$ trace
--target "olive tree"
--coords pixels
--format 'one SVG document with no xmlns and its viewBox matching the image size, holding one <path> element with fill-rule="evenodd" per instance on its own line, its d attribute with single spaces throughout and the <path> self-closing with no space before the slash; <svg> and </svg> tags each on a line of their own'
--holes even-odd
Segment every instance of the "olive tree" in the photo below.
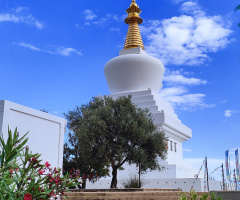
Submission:
<svg viewBox="0 0 240 200">
<path fill-rule="evenodd" d="M 119 169 L 121 169 L 124 163 L 135 164 L 141 163 L 145 170 L 160 170 L 160 167 L 158 163 L 158 158 L 165 159 L 167 150 L 166 147 L 166 139 L 164 133 L 159 131 L 153 122 L 153 119 L 150 112 L 139 108 L 131 102 L 131 96 L 125 97 L 121 97 L 114 100 L 113 98 L 104 96 L 103 98 L 93 97 L 89 103 L 76 108 L 64 115 L 68 121 L 68 127 L 73 133 L 76 138 L 76 144 L 71 146 L 79 149 L 75 152 L 75 156 L 79 154 L 79 158 L 75 158 L 80 160 L 90 167 L 100 171 L 110 167 L 112 171 L 112 177 L 111 188 L 117 188 L 117 173 Z"/>
</svg>

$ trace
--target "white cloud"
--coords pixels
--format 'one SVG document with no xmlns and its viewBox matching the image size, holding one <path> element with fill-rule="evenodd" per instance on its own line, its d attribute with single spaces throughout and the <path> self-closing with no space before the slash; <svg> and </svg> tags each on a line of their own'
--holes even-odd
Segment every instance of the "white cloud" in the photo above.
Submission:
<svg viewBox="0 0 240 200">
<path fill-rule="evenodd" d="M 25 47 L 30 49 L 34 51 L 41 51 L 43 50 L 39 48 L 34 46 L 35 45 L 27 44 L 22 42 L 17 44 L 20 46 Z"/>
<path fill-rule="evenodd" d="M 74 26 L 78 29 L 83 30 L 84 29 L 83 26 L 79 25 L 81 24 L 75 23 L 74 22 Z"/>
<path fill-rule="evenodd" d="M 195 2 L 191 1 L 189 1 L 182 3 L 182 4 L 180 8 L 180 11 L 184 13 L 186 13 L 194 15 L 200 15 L 204 16 L 205 14 L 205 12 L 201 10 L 200 6 Z"/>
<path fill-rule="evenodd" d="M 23 43 L 25 42 L 21 42 L 19 43 L 14 43 L 12 44 L 18 45 L 22 47 L 28 48 L 29 49 L 33 51 L 43 52 L 56 55 L 69 56 L 71 56 L 73 54 L 80 55 L 78 56 L 84 55 L 80 52 L 82 51 L 79 51 L 73 48 L 66 48 L 64 47 L 56 48 L 53 50 L 47 50 L 39 48 L 31 44 Z"/>
<path fill-rule="evenodd" d="M 85 22 L 84 25 L 89 26 L 90 26 L 90 23 L 89 22 Z"/>
<path fill-rule="evenodd" d="M 227 46 L 230 41 L 229 37 L 232 32 L 227 26 L 227 24 L 221 16 L 207 16 L 205 12 L 201 10 L 197 3 L 190 1 L 188 2 L 184 2 L 180 8 L 181 12 L 188 13 L 173 17 L 169 19 L 159 20 L 149 20 L 146 26 L 141 26 L 141 31 L 147 40 L 146 49 L 150 55 L 160 58 L 164 64 L 171 64 L 180 65 L 184 64 L 189 65 L 198 65 L 203 63 L 210 59 L 208 53 L 217 51 Z"/>
<path fill-rule="evenodd" d="M 208 16 L 202 9 L 196 1 L 188 1 L 176 1 L 173 3 L 180 3 L 180 11 L 182 15 L 173 17 L 169 19 L 159 20 L 153 20 L 149 21 L 149 25 L 141 26 L 141 30 L 143 34 L 147 39 L 146 49 L 150 55 L 160 58 L 164 64 L 183 65 L 198 65 L 210 60 L 208 53 L 217 51 L 227 46 L 230 41 L 229 36 L 232 31 L 227 28 L 227 23 L 225 23 L 221 16 Z M 173 71 L 173 70 L 167 69 L 163 80 L 166 87 L 160 91 L 160 95 L 169 101 L 174 108 L 192 111 L 197 109 L 210 108 L 216 106 L 213 104 L 206 103 L 206 95 L 200 92 L 193 93 L 189 88 L 191 86 L 206 85 L 208 81 L 194 76 L 194 73 L 188 73 L 182 70 Z"/>
<path fill-rule="evenodd" d="M 31 44 L 23 43 L 25 42 L 22 42 L 18 43 L 12 43 L 26 48 L 30 48 L 29 49 L 34 51 L 43 52 L 51 54 L 55 54 L 53 52 L 48 50 L 42 49 L 39 48 Z"/>
<path fill-rule="evenodd" d="M 194 94 L 190 94 L 188 90 L 184 87 L 180 86 L 176 86 L 172 87 L 169 87 L 161 90 L 160 93 L 161 96 L 170 102 L 170 103 L 174 108 L 178 107 L 179 109 L 193 111 L 191 110 L 195 110 L 198 108 L 210 108 L 216 106 L 213 104 L 209 104 L 205 103 L 205 94 L 198 93 Z"/>
<path fill-rule="evenodd" d="M 192 149 L 184 149 L 183 147 L 183 152 L 192 152 Z"/>
<path fill-rule="evenodd" d="M 121 22 L 125 19 L 127 15 L 123 15 L 119 17 L 117 14 L 106 14 L 105 16 L 101 17 L 97 17 L 92 10 L 88 9 L 83 12 L 85 20 L 84 23 L 85 26 L 95 25 L 99 27 L 100 25 L 100 27 L 108 24 L 110 21 Z M 116 31 L 116 30 L 117 29 L 113 30 Z"/>
<path fill-rule="evenodd" d="M 170 73 L 166 73 L 163 79 L 163 81 L 165 81 L 169 84 L 174 84 L 191 85 L 197 85 L 206 84 L 207 82 L 206 80 L 202 80 L 197 78 L 189 78 L 185 77 L 178 72 L 172 72 Z"/>
<path fill-rule="evenodd" d="M 118 15 L 116 14 L 107 14 L 106 17 L 110 19 L 112 19 L 116 21 L 121 21 Z"/>
<path fill-rule="evenodd" d="M 187 92 L 189 92 L 183 87 L 167 87 L 169 88 L 161 89 L 160 92 L 161 96 L 166 98 L 168 97 L 181 95 Z"/>
<path fill-rule="evenodd" d="M 20 20 L 18 17 L 12 14 L 0 14 L 0 22 L 19 22 Z"/>
<path fill-rule="evenodd" d="M 224 114 L 225 117 L 230 117 L 234 114 L 236 114 L 240 112 L 236 110 L 226 110 Z"/>
<path fill-rule="evenodd" d="M 77 49 L 72 48 L 68 48 L 60 47 L 62 48 L 58 48 L 57 53 L 58 51 L 58 54 L 65 56 L 69 56 L 73 54 L 82 55 L 82 53 L 81 52 L 76 50 Z"/>
<path fill-rule="evenodd" d="M 198 108 L 209 108 L 214 106 L 215 105 L 205 103 L 205 99 L 206 95 L 205 94 L 197 93 L 192 94 L 188 89 L 188 87 L 192 86 L 201 85 L 207 84 L 207 81 L 199 79 L 200 78 L 186 77 L 187 76 L 192 75 L 191 73 L 183 71 L 184 70 L 170 71 L 168 68 L 165 73 L 165 75 L 163 79 L 164 83 L 167 87 L 161 90 L 160 93 L 161 96 L 169 101 L 174 108 L 176 108 L 186 110 L 191 110 L 189 111 L 195 110 Z"/>
<path fill-rule="evenodd" d="M 85 20 L 91 21 L 92 20 L 95 18 L 97 18 L 97 14 L 96 16 L 93 11 L 89 9 L 85 9 L 87 10 L 83 11 L 83 13 L 85 16 Z"/>
<path fill-rule="evenodd" d="M 28 13 L 27 11 L 28 9 L 24 7 L 18 7 L 17 9 L 13 9 L 11 12 L 7 13 L 0 13 L 0 23 L 5 22 L 22 23 L 26 24 L 30 26 L 34 26 L 39 29 L 43 29 L 44 27 L 44 23 L 35 18 L 33 15 Z"/>
<path fill-rule="evenodd" d="M 102 17 L 104 18 L 101 18 L 98 20 L 91 23 L 97 25 L 101 26 L 105 25 L 109 20 L 109 18 Z"/>
</svg>

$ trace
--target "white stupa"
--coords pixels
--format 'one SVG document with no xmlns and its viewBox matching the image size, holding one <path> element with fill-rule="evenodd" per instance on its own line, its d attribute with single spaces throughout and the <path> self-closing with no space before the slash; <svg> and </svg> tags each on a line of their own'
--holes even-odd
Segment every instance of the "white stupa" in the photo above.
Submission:
<svg viewBox="0 0 240 200">
<path fill-rule="evenodd" d="M 128 16 L 124 21 L 129 24 L 129 28 L 124 47 L 124 50 L 121 50 L 119 56 L 112 59 L 105 64 L 104 72 L 112 97 L 116 98 L 120 96 L 132 95 L 132 101 L 138 106 L 142 108 L 148 108 L 151 112 L 154 118 L 154 123 L 163 131 L 164 131 L 169 140 L 168 147 L 168 155 L 167 160 L 163 162 L 167 170 L 160 173 L 162 178 L 193 178 L 196 173 L 196 171 L 186 167 L 186 163 L 183 162 L 182 155 L 182 143 L 192 137 L 192 131 L 180 121 L 168 102 L 162 98 L 158 93 L 162 87 L 162 80 L 164 73 L 164 66 L 160 60 L 150 56 L 145 52 L 138 24 L 142 23 L 142 20 L 139 15 L 141 11 L 135 1 L 132 1 L 129 9 L 127 9 Z"/>
<path fill-rule="evenodd" d="M 187 164 L 183 159 L 182 143 L 184 142 L 192 137 L 192 130 L 181 122 L 168 102 L 159 95 L 159 92 L 162 87 L 162 80 L 164 73 L 164 67 L 161 61 L 155 58 L 150 56 L 145 52 L 140 31 L 139 26 L 143 21 L 140 16 L 141 10 L 134 0 L 132 0 L 131 6 L 127 10 L 128 16 L 125 20 L 129 27 L 124 47 L 124 50 L 121 50 L 118 56 L 107 62 L 104 69 L 104 72 L 111 95 L 114 98 L 131 95 L 132 97 L 132 102 L 141 108 L 148 108 L 152 114 L 154 119 L 154 123 L 159 129 L 163 131 L 168 139 L 168 155 L 166 160 L 159 160 L 160 165 L 165 167 L 165 170 L 158 172 L 150 172 L 144 175 L 144 179 L 150 180 L 142 187 L 147 188 L 181 188 L 185 191 L 189 191 L 198 173 L 198 171 Z M 127 172 L 133 173 L 130 170 L 136 171 L 135 167 L 127 166 L 126 164 L 124 172 L 118 172 L 118 180 L 122 178 L 127 178 Z M 109 188 L 110 181 L 104 181 L 95 183 L 94 186 L 90 186 L 90 188 Z M 203 187 L 204 179 L 199 179 L 194 188 L 198 191 L 203 191 L 204 185 Z M 212 189 L 217 189 L 220 185 L 212 186 Z M 121 181 L 118 182 L 118 187 L 122 188 Z"/>
</svg>

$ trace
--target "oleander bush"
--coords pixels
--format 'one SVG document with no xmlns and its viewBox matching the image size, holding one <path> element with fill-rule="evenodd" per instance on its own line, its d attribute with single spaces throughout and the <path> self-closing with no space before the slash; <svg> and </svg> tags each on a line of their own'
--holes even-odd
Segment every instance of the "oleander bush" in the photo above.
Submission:
<svg viewBox="0 0 240 200">
<path fill-rule="evenodd" d="M 52 168 L 50 163 L 46 161 L 43 165 L 39 153 L 34 154 L 30 152 L 28 146 L 25 146 L 28 140 L 27 133 L 22 137 L 20 138 L 16 128 L 13 134 L 11 130 L 8 130 L 8 138 L 6 142 L 4 140 L 2 136 L 0 140 L 0 200 L 38 200 L 57 199 L 61 199 L 65 198 L 64 192 L 70 187 L 76 185 L 75 180 L 69 179 L 69 175 L 62 176 L 61 169 Z"/>
</svg>

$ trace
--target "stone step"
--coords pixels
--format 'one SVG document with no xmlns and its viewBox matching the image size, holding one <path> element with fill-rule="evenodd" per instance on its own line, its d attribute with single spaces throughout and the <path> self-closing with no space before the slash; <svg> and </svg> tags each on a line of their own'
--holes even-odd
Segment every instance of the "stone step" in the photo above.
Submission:
<svg viewBox="0 0 240 200">
<path fill-rule="evenodd" d="M 75 192 L 67 193 L 69 197 L 72 196 L 104 196 L 115 196 L 119 194 L 121 194 L 121 196 L 153 196 L 179 196 L 180 192 L 179 191 L 169 192 L 165 191 L 161 192 L 155 191 L 157 192 L 148 191 L 150 192 L 106 192 Z"/>
<path fill-rule="evenodd" d="M 132 101 L 133 103 L 145 101 L 153 101 L 154 100 L 154 96 L 152 95 L 148 95 L 146 96 L 132 96 Z"/>
<path fill-rule="evenodd" d="M 153 100 L 147 100 L 149 101 L 144 101 L 134 102 L 135 105 L 139 107 L 143 106 L 144 107 L 152 106 L 156 106 L 156 102 Z"/>
<path fill-rule="evenodd" d="M 157 112 L 158 113 L 159 112 L 158 107 L 157 105 L 152 105 L 154 106 L 140 106 L 138 107 L 142 109 L 146 109 L 146 108 L 150 110 L 152 113 L 156 113 Z"/>
<path fill-rule="evenodd" d="M 150 90 L 142 90 L 144 91 L 139 91 L 125 92 L 118 93 L 112 94 L 110 95 L 114 98 L 117 98 L 121 96 L 126 96 L 131 95 L 132 97 L 145 96 L 152 95 L 152 91 Z"/>
<path fill-rule="evenodd" d="M 73 197 L 68 197 L 69 200 L 179 200 L 180 198 L 180 196 L 143 196 L 129 196 L 131 197 L 124 196 L 126 197 L 118 196 L 108 196 L 104 197 L 100 196 L 82 196 L 84 197 L 78 196 L 71 196 Z"/>
<path fill-rule="evenodd" d="M 69 200 L 179 200 L 180 198 L 180 191 L 144 191 L 140 192 L 70 192 L 66 193 L 67 196 Z M 204 192 L 198 192 L 198 199 L 200 199 L 200 195 L 201 196 L 206 193 Z"/>
<path fill-rule="evenodd" d="M 162 193 L 162 191 L 167 192 L 165 191 L 171 192 L 176 191 L 178 192 L 182 192 L 182 189 L 158 189 L 154 188 L 156 189 L 139 188 L 133 188 L 123 189 L 114 188 L 110 189 L 71 189 L 68 191 L 73 192 L 107 192 L 105 193 L 113 192 L 150 192 L 159 191 L 157 192 L 161 191 Z"/>
</svg>

